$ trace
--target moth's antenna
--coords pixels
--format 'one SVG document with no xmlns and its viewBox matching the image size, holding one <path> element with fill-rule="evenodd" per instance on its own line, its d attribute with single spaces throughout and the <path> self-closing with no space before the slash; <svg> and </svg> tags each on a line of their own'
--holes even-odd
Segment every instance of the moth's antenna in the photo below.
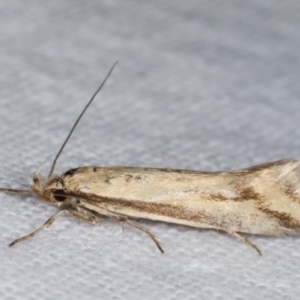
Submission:
<svg viewBox="0 0 300 300">
<path fill-rule="evenodd" d="M 85 107 L 77 119 L 73 126 L 68 135 L 57 154 L 53 162 L 51 169 L 49 173 L 48 178 L 52 175 L 57 161 L 60 155 L 71 136 L 76 127 L 83 115 L 94 99 L 98 93 L 102 88 L 106 82 L 112 72 L 118 61 L 116 61 L 106 76 L 104 80 L 94 94 Z"/>
</svg>

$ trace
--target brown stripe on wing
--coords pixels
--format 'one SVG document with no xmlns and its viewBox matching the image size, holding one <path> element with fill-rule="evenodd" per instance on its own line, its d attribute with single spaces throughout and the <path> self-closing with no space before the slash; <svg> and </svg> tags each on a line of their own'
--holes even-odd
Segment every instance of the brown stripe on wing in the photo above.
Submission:
<svg viewBox="0 0 300 300">
<path fill-rule="evenodd" d="M 258 205 L 257 207 L 259 211 L 260 211 L 277 220 L 280 225 L 286 228 L 293 229 L 300 229 L 300 222 L 294 218 L 288 213 L 284 212 L 280 212 L 263 206 L 262 205 Z"/>
<path fill-rule="evenodd" d="M 173 218 L 180 219 L 202 223 L 211 225 L 212 226 L 220 227 L 217 223 L 212 220 L 211 214 L 203 212 L 195 212 L 187 210 L 185 207 L 178 205 L 155 203 L 147 202 L 136 200 L 127 200 L 119 198 L 101 197 L 92 194 L 87 195 L 79 192 L 75 194 L 66 193 L 67 196 L 82 199 L 89 203 L 101 207 L 99 208 L 110 210 L 105 206 L 109 205 L 116 208 L 121 207 L 131 208 L 134 210 L 151 214 L 155 214 Z M 117 213 L 121 215 L 123 213 Z"/>
</svg>

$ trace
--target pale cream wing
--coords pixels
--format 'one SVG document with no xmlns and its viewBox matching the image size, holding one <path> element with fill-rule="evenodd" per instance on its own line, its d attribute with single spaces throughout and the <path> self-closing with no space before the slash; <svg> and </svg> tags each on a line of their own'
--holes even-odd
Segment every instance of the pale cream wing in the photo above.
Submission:
<svg viewBox="0 0 300 300">
<path fill-rule="evenodd" d="M 126 167 L 81 167 L 67 172 L 61 177 L 67 191 L 91 200 L 86 202 L 85 207 L 95 211 L 97 206 L 119 213 L 136 218 L 143 218 L 177 223 L 197 227 L 225 229 L 256 234 L 270 234 L 293 233 L 300 227 L 299 186 L 300 167 L 297 161 L 287 159 L 242 170 L 227 172 L 204 172 L 181 170 Z"/>
</svg>

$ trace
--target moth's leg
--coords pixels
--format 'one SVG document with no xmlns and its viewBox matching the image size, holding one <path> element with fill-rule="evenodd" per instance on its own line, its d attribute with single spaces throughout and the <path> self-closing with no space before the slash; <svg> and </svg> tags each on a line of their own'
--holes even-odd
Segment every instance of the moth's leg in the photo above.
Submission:
<svg viewBox="0 0 300 300">
<path fill-rule="evenodd" d="M 155 235 L 150 232 L 147 228 L 143 227 L 140 225 L 126 218 L 126 219 L 122 221 L 125 222 L 144 232 L 150 236 L 150 237 L 154 242 L 158 248 L 161 252 L 162 253 L 164 253 L 164 251 L 158 240 L 156 239 Z"/>
<path fill-rule="evenodd" d="M 98 217 L 88 210 L 83 209 L 79 207 L 76 207 L 76 210 L 70 210 L 66 211 L 66 213 L 76 218 L 81 220 L 92 224 L 95 225 L 99 224 L 100 219 Z"/>
<path fill-rule="evenodd" d="M 130 220 L 125 216 L 112 212 L 109 211 L 103 208 L 102 209 L 98 207 L 98 209 L 99 213 L 116 220 L 121 222 L 122 229 L 123 227 L 123 223 L 127 223 L 144 232 L 149 235 L 156 245 L 161 252 L 164 253 L 164 251 L 159 242 L 156 238 L 154 234 L 152 234 L 149 230 L 134 222 Z"/>
<path fill-rule="evenodd" d="M 17 239 L 10 244 L 8 245 L 11 247 L 20 242 L 32 238 L 42 231 L 43 230 L 51 226 L 57 218 L 68 211 L 67 209 L 62 209 L 49 218 L 43 225 L 31 233 L 27 235 Z"/>
<path fill-rule="evenodd" d="M 240 240 L 244 242 L 250 246 L 260 255 L 262 255 L 261 251 L 260 250 L 256 245 L 251 242 L 246 238 L 238 233 L 233 231 L 229 229 L 222 229 L 225 231 L 229 234 L 234 236 Z"/>
<path fill-rule="evenodd" d="M 93 224 L 97 224 L 99 221 L 96 216 L 89 212 L 90 211 L 84 212 L 77 211 L 73 209 L 62 209 L 49 218 L 43 225 L 31 233 L 27 235 L 17 239 L 10 244 L 9 246 L 11 247 L 20 242 L 32 238 L 42 231 L 43 230 L 51 226 L 58 217 L 65 213 L 73 216 L 77 218 L 88 222 Z"/>
<path fill-rule="evenodd" d="M 125 233 L 124 225 L 124 221 L 120 221 L 120 226 L 123 233 Z"/>
</svg>

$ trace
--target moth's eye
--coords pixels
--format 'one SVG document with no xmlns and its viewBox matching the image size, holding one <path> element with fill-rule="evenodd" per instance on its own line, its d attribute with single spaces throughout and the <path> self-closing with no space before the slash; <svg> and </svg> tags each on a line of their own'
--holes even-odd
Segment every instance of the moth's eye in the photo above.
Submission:
<svg viewBox="0 0 300 300">
<path fill-rule="evenodd" d="M 56 201 L 62 202 L 66 200 L 67 196 L 65 196 L 65 194 L 64 190 L 60 189 L 62 190 L 55 190 L 53 194 L 53 198 L 54 197 Z"/>
</svg>

